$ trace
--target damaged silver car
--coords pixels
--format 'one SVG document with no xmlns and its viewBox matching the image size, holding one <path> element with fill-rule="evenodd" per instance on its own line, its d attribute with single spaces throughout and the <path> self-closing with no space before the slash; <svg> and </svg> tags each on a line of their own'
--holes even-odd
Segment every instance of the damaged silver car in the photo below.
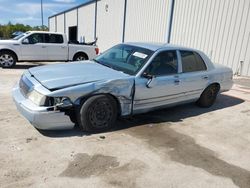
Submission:
<svg viewBox="0 0 250 188">
<path fill-rule="evenodd" d="M 13 89 L 13 97 L 18 110 L 37 128 L 46 130 L 51 129 L 60 129 L 71 128 L 76 124 L 86 131 L 101 131 L 111 128 L 115 123 L 118 116 L 127 116 L 146 112 L 179 104 L 196 101 L 199 106 L 204 107 L 210 107 L 214 102 L 218 93 L 229 90 L 232 86 L 232 70 L 224 66 L 211 63 L 209 59 L 203 52 L 188 48 L 178 46 L 161 44 L 145 43 L 126 43 L 117 45 L 97 57 L 91 61 L 57 64 L 32 68 L 24 72 L 19 82 Z"/>
</svg>

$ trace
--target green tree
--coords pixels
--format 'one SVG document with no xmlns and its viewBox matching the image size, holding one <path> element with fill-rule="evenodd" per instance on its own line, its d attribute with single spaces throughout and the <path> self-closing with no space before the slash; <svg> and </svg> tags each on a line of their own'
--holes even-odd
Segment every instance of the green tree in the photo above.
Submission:
<svg viewBox="0 0 250 188">
<path fill-rule="evenodd" d="M 31 27 L 30 25 L 26 25 L 18 23 L 16 24 L 12 24 L 10 21 L 9 23 L 4 25 L 0 25 L 0 38 L 4 39 L 8 39 L 11 38 L 12 33 L 16 32 L 17 31 L 26 32 L 32 30 L 36 30 L 40 31 L 45 30 L 43 31 L 48 31 L 48 27 L 46 26 L 37 26 Z"/>
</svg>

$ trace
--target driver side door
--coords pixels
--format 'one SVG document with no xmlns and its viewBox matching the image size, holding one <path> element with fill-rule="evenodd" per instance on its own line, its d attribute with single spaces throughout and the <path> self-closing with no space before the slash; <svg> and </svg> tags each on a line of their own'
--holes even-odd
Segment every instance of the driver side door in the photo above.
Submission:
<svg viewBox="0 0 250 188">
<path fill-rule="evenodd" d="M 178 102 L 184 95 L 182 92 L 182 85 L 179 79 L 179 73 L 180 71 L 179 67 L 179 63 L 176 50 L 161 51 L 153 57 L 153 59 L 145 70 L 143 75 L 136 77 L 135 82 L 135 92 L 133 109 L 134 113 L 140 113 L 144 112 Z"/>
<path fill-rule="evenodd" d="M 44 34 L 40 33 L 34 33 L 23 39 L 21 46 L 22 60 L 41 61 L 39 60 L 43 61 L 48 60 L 47 51 L 47 46 L 45 42 Z"/>
</svg>

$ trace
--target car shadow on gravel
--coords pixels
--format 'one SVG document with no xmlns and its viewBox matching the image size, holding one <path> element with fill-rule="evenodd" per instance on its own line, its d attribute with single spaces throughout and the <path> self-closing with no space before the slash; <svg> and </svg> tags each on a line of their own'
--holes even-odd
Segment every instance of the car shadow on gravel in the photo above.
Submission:
<svg viewBox="0 0 250 188">
<path fill-rule="evenodd" d="M 223 109 L 237 105 L 238 105 L 244 102 L 242 99 L 235 97 L 223 94 L 218 95 L 218 96 L 214 105 L 209 108 L 204 108 L 198 107 L 195 103 L 191 103 L 172 107 L 154 111 L 148 113 L 136 115 L 129 118 L 123 118 L 118 121 L 117 126 L 111 131 L 116 131 L 136 126 L 140 126 L 146 124 L 163 123 L 167 123 L 182 122 L 184 119 L 201 115 L 207 113 Z"/>
<path fill-rule="evenodd" d="M 37 129 L 43 136 L 55 138 L 68 137 L 77 137 L 75 136 L 79 137 L 92 135 L 86 132 L 84 132 L 77 126 L 76 125 L 73 129 L 61 130 L 41 130 Z"/>
<path fill-rule="evenodd" d="M 148 113 L 136 115 L 130 117 L 124 118 L 118 118 L 115 128 L 107 132 L 113 132 L 133 127 L 145 125 L 145 124 L 166 123 L 181 122 L 185 119 L 191 117 L 197 116 L 206 113 L 226 108 L 234 106 L 240 104 L 244 102 L 242 99 L 230 96 L 224 94 L 220 94 L 217 99 L 215 103 L 212 107 L 208 108 L 201 108 L 197 106 L 193 103 L 186 104 L 173 107 L 160 110 L 153 111 Z M 67 130 L 63 130 L 47 131 L 37 130 L 43 135 L 49 137 L 68 137 L 79 136 L 77 137 L 88 136 L 92 134 L 84 132 L 76 125 L 73 129 Z"/>
</svg>

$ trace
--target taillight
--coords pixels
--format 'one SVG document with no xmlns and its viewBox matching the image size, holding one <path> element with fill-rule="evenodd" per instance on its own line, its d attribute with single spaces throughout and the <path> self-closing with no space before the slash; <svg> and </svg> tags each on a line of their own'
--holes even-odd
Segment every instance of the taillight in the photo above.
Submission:
<svg viewBox="0 0 250 188">
<path fill-rule="evenodd" d="M 95 48 L 96 55 L 100 54 L 99 53 L 99 48 Z"/>
</svg>

